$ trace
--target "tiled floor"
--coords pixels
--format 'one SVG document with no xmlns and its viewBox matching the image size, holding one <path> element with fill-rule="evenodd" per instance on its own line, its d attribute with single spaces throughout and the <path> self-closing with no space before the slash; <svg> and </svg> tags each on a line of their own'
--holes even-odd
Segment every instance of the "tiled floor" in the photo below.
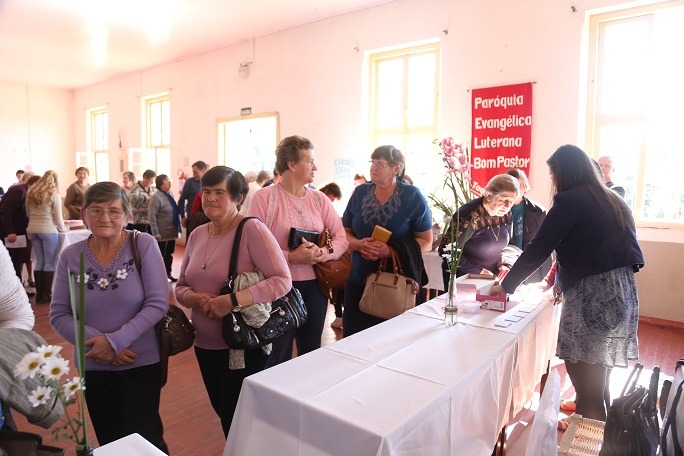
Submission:
<svg viewBox="0 0 684 456">
<path fill-rule="evenodd" d="M 162 392 L 161 414 L 165 428 L 165 437 L 172 455 L 212 456 L 222 454 L 224 442 L 219 421 L 210 406 L 199 373 L 193 351 L 189 350 L 170 359 L 169 381 Z M 684 330 L 640 324 L 639 337 L 641 361 L 648 370 L 655 364 L 660 365 L 664 374 L 672 376 L 676 360 L 684 356 Z M 538 399 L 537 394 L 526 407 L 507 427 L 508 441 L 507 454 L 515 456 L 524 454 L 528 430 L 534 416 Z M 71 357 L 71 348 L 49 327 L 48 314 L 49 306 L 44 304 L 33 304 L 36 315 L 36 330 L 50 343 L 65 345 L 65 356 Z M 334 329 L 329 326 L 334 318 L 334 310 L 330 305 L 322 341 L 324 345 L 335 342 L 341 335 L 341 330 Z M 564 398 L 572 397 L 573 391 L 562 363 L 556 359 L 553 368 L 558 369 L 561 376 L 561 391 Z M 614 395 L 618 395 L 628 373 L 628 369 L 615 369 L 611 379 L 611 389 Z M 41 434 L 45 443 L 54 442 L 49 431 L 30 425 L 20 417 L 16 419 L 21 429 Z M 184 247 L 178 246 L 174 256 L 173 275 L 178 276 Z M 73 451 L 73 445 L 62 441 L 56 444 L 68 449 L 67 454 Z M 650 372 L 644 372 L 641 380 L 647 382 Z M 169 285 L 170 298 L 173 302 L 173 285 Z M 94 437 L 91 427 L 90 435 Z"/>
</svg>

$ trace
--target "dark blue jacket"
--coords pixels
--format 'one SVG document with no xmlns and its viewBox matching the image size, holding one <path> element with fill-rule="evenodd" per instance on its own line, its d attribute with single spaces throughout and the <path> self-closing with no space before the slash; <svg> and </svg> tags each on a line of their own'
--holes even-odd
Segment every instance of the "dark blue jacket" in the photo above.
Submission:
<svg viewBox="0 0 684 456">
<path fill-rule="evenodd" d="M 637 241 L 633 217 L 627 205 L 621 199 L 620 202 L 627 225 L 625 229 L 620 229 L 616 218 L 608 201 L 599 201 L 591 195 L 587 187 L 578 187 L 555 195 L 553 205 L 539 228 L 535 237 L 525 248 L 523 252 L 502 283 L 503 288 L 510 293 L 544 262 L 555 249 L 559 265 L 558 280 L 563 290 L 568 290 L 583 278 L 626 266 L 632 266 L 636 271 L 644 266 L 644 258 Z"/>
</svg>

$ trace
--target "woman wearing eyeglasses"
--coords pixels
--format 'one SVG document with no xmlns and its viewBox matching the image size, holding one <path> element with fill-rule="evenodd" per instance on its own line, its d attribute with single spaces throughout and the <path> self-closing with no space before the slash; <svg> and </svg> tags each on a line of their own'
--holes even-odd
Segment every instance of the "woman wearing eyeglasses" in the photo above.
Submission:
<svg viewBox="0 0 684 456">
<path fill-rule="evenodd" d="M 70 343 L 75 344 L 74 321 L 70 304 L 69 283 L 69 271 L 78 275 L 81 254 L 85 254 L 85 330 L 86 364 L 87 382 L 85 394 L 89 412 L 99 444 L 103 445 L 133 433 L 138 433 L 167 454 L 168 449 L 163 439 L 163 428 L 159 412 L 161 373 L 159 344 L 153 327 L 168 311 L 168 288 L 165 267 L 155 239 L 147 233 L 141 233 L 137 239 L 137 247 L 142 261 L 140 271 L 136 268 L 132 249 L 133 235 L 124 228 L 132 215 L 127 194 L 117 183 L 101 182 L 91 186 L 85 193 L 81 212 L 83 220 L 93 234 L 87 239 L 68 246 L 59 257 L 49 319 L 55 331 Z M 78 288 L 78 277 L 72 284 Z"/>
<path fill-rule="evenodd" d="M 392 232 L 389 242 L 395 250 L 414 251 L 414 261 L 409 264 L 402 259 L 405 274 L 411 276 L 406 269 L 410 267 L 419 272 L 418 276 L 413 278 L 420 282 L 420 272 L 423 268 L 420 252 L 429 251 L 432 246 L 432 224 L 430 211 L 425 198 L 417 188 L 404 182 L 405 164 L 403 154 L 393 146 L 387 145 L 376 148 L 371 156 L 370 169 L 370 182 L 356 186 L 343 215 L 343 222 L 352 253 L 352 271 L 346 283 L 343 322 L 343 333 L 345 337 L 380 323 L 383 319 L 361 312 L 359 308 L 359 302 L 362 296 L 367 276 L 377 270 L 379 260 L 391 256 L 388 244 L 374 240 L 371 236 L 376 224 Z"/>
</svg>

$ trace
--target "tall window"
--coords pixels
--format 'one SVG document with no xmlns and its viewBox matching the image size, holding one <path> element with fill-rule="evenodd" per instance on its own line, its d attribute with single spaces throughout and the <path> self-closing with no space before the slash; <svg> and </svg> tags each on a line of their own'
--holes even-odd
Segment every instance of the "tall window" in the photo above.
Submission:
<svg viewBox="0 0 684 456">
<path fill-rule="evenodd" d="M 394 145 L 404 153 L 406 160 L 406 172 L 423 192 L 427 194 L 434 190 L 434 171 L 438 157 L 437 151 L 432 142 L 437 138 L 438 118 L 440 52 L 438 43 L 400 49 L 370 55 L 370 101 L 372 142 L 373 147 L 388 144 Z"/>
<path fill-rule="evenodd" d="M 684 123 L 684 61 L 684 1 L 680 0 L 592 16 L 591 23 L 588 86 L 587 144 L 594 156 L 611 155 L 616 170 L 613 181 L 627 190 L 625 200 L 634 212 L 635 217 L 643 226 L 682 226 L 684 222 L 684 191 L 679 174 L 684 167 L 684 148 L 681 138 L 681 130 Z"/>
<path fill-rule="evenodd" d="M 262 170 L 272 171 L 275 163 L 275 151 L 278 140 L 278 113 L 267 113 L 226 119 L 219 119 L 217 123 L 218 135 L 218 163 L 235 169 L 243 173 L 250 171 L 258 172 Z"/>
<path fill-rule="evenodd" d="M 109 115 L 106 108 L 97 108 L 89 111 L 90 126 L 89 130 L 90 134 L 89 146 L 88 148 L 92 154 L 94 167 L 89 171 L 95 174 L 95 182 L 109 181 Z"/>
<path fill-rule="evenodd" d="M 171 177 L 170 142 L 170 99 L 168 93 L 156 95 L 143 99 L 143 105 L 144 123 L 143 127 L 145 148 L 129 148 L 129 168 L 137 177 L 141 177 L 145 170 L 152 169 L 158 174 L 165 174 Z"/>
</svg>

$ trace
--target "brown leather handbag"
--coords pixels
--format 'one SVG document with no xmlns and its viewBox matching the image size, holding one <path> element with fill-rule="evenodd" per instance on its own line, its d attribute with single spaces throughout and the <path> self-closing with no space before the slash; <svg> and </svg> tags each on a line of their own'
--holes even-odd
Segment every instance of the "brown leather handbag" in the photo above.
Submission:
<svg viewBox="0 0 684 456">
<path fill-rule="evenodd" d="M 419 290 L 419 285 L 415 280 L 404 275 L 398 256 L 395 250 L 390 247 L 392 267 L 388 272 L 387 267 L 387 258 L 380 260 L 378 271 L 369 275 L 366 280 L 365 288 L 359 304 L 359 309 L 363 312 L 384 319 L 389 319 L 399 315 L 411 308 L 415 307 L 416 296 Z"/>
<path fill-rule="evenodd" d="M 314 265 L 314 272 L 321 288 L 326 289 L 338 288 L 346 281 L 350 274 L 352 266 L 351 263 L 350 251 L 348 250 L 337 259 L 321 262 Z M 334 253 L 334 249 L 332 245 L 332 237 L 328 228 L 325 228 L 319 239 L 319 246 L 323 248 L 327 248 L 328 253 Z"/>
</svg>

